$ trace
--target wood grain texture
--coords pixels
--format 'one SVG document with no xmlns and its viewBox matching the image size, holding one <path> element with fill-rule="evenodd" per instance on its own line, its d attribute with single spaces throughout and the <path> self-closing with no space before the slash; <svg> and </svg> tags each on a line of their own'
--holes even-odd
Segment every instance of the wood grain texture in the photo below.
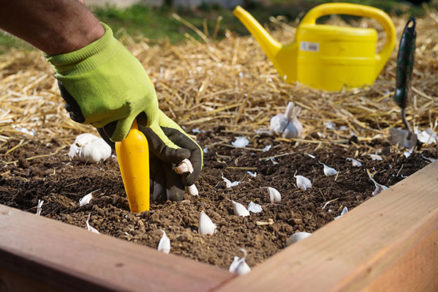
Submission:
<svg viewBox="0 0 438 292">
<path fill-rule="evenodd" d="M 249 274 L 231 280 L 221 287 L 218 291 L 356 291 L 360 290 L 379 291 L 438 291 L 438 161 L 426 167 L 382 193 L 362 204 L 338 220 L 327 225 L 316 232 L 312 236 L 285 249 L 262 264 L 255 267 Z"/>
<path fill-rule="evenodd" d="M 233 277 L 229 272 L 218 268 L 173 255 L 167 255 L 150 248 L 120 240 L 106 235 L 94 234 L 83 229 L 0 205 L 0 285 L 12 288 L 24 283 L 21 279 L 28 279 L 29 287 L 36 283 L 62 291 L 75 290 L 84 290 L 97 291 L 101 290 L 162 291 L 205 291 L 210 290 Z"/>
</svg>

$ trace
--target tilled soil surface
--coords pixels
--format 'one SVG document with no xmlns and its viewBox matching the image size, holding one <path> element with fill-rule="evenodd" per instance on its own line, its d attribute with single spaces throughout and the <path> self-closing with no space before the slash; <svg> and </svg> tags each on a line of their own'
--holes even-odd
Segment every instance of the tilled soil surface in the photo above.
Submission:
<svg viewBox="0 0 438 292">
<path fill-rule="evenodd" d="M 86 217 L 91 213 L 90 225 L 102 233 L 151 247 L 156 248 L 161 237 L 161 229 L 165 230 L 171 241 L 171 253 L 214 265 L 227 269 L 235 255 L 242 255 L 240 248 L 245 248 L 248 252 L 247 263 L 252 267 L 286 247 L 286 240 L 293 233 L 299 231 L 313 232 L 338 217 L 345 206 L 350 210 L 371 197 L 375 188 L 366 171 L 370 171 L 378 183 L 391 186 L 429 163 L 424 157 L 437 158 L 437 152 L 435 147 L 425 148 L 406 158 L 402 150 L 377 141 L 372 145 L 348 144 L 336 145 L 279 141 L 269 136 L 254 136 L 246 148 L 235 148 L 230 144 L 238 135 L 229 134 L 218 128 L 211 132 L 197 134 L 198 141 L 209 150 L 204 157 L 205 165 L 197 185 L 201 196 L 195 197 L 186 194 L 183 201 L 151 205 L 151 211 L 138 215 L 130 213 L 115 157 L 99 164 L 92 164 L 79 161 L 70 161 L 67 155 L 68 149 L 55 140 L 45 143 L 27 138 L 11 140 L 0 147 L 0 158 L 2 162 L 0 185 L 0 203 L 34 213 L 39 199 L 44 201 L 41 215 L 85 228 Z M 244 217 L 235 216 L 230 198 L 247 206 L 251 201 L 262 205 L 263 212 Z M 217 232 L 213 235 L 198 235 L 198 223 L 201 210 L 205 212 L 217 226 Z M 304 192 L 296 186 L 295 174 L 309 178 L 314 186 Z M 267 187 L 275 187 L 282 195 L 282 203 L 270 204 Z M 78 200 L 94 190 L 94 197 L 88 205 L 79 208 Z M 328 177 L 324 175 L 322 163 L 339 170 L 337 175 Z M 378 151 L 383 160 L 374 160 L 369 156 L 370 146 Z M 239 185 L 227 189 L 222 175 L 231 181 L 240 181 Z M 345 158 L 354 158 L 362 162 L 362 167 L 355 167 Z M 261 151 L 267 145 L 273 146 L 267 151 Z M 257 173 L 256 177 L 251 176 L 248 171 Z"/>
</svg>

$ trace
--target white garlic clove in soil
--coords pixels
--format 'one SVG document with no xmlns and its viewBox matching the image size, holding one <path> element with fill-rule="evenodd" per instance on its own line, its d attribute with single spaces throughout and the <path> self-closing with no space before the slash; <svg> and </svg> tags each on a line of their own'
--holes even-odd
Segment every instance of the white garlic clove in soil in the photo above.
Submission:
<svg viewBox="0 0 438 292">
<path fill-rule="evenodd" d="M 199 222 L 198 231 L 198 233 L 203 234 L 208 234 L 212 235 L 215 233 L 216 229 L 216 224 L 214 224 L 210 218 L 206 215 L 204 211 L 201 211 Z"/>
<path fill-rule="evenodd" d="M 89 133 L 85 133 L 77 136 L 74 142 L 70 147 L 68 155 L 70 159 L 77 159 L 89 162 L 98 162 L 103 161 L 111 157 L 111 147 L 101 138 Z"/>
<path fill-rule="evenodd" d="M 234 272 L 236 271 L 239 264 L 239 258 L 238 256 L 234 256 L 234 257 L 233 261 L 229 267 L 229 272 L 235 273 Z"/>
<path fill-rule="evenodd" d="M 324 164 L 325 163 L 321 163 L 323 166 L 323 171 L 325 176 L 332 176 L 337 174 L 338 172 L 337 170 Z"/>
<path fill-rule="evenodd" d="M 236 186 L 240 184 L 240 181 L 236 181 L 232 182 L 228 179 L 226 178 L 222 175 L 222 178 L 223 180 L 226 184 L 226 188 L 230 188 Z"/>
<path fill-rule="evenodd" d="M 79 200 L 79 206 L 81 207 L 90 203 L 90 202 L 93 197 L 93 192 L 90 192 L 90 193 L 86 195 Z"/>
<path fill-rule="evenodd" d="M 162 236 L 160 240 L 158 245 L 157 250 L 167 254 L 169 254 L 171 247 L 170 240 L 167 236 L 165 231 L 164 230 L 160 230 L 162 231 Z"/>
<path fill-rule="evenodd" d="M 307 178 L 303 176 L 299 175 L 295 175 L 297 187 L 304 191 L 305 191 L 313 186 L 312 185 L 311 181 Z"/>
<path fill-rule="evenodd" d="M 267 187 L 268 190 L 270 201 L 272 204 L 276 203 L 280 203 L 281 201 L 281 195 L 278 190 L 272 187 Z"/>
<path fill-rule="evenodd" d="M 233 146 L 237 148 L 244 148 L 249 144 L 249 140 L 247 138 L 243 137 L 237 137 L 235 141 L 231 143 L 232 145 Z"/>
<path fill-rule="evenodd" d="M 359 161 L 353 158 L 346 158 L 347 161 L 351 161 L 353 167 L 361 167 L 362 165 L 363 164 Z"/>
<path fill-rule="evenodd" d="M 372 160 L 380 161 L 383 160 L 381 156 L 377 154 L 368 154 Z"/>
<path fill-rule="evenodd" d="M 40 216 L 42 210 L 42 206 L 44 202 L 44 200 L 38 200 L 36 215 L 39 216 Z"/>
<path fill-rule="evenodd" d="M 382 185 L 374 181 L 375 183 L 375 189 L 371 195 L 374 196 L 378 194 L 387 189 L 388 189 L 388 187 L 384 185 Z"/>
<path fill-rule="evenodd" d="M 87 230 L 93 233 L 99 234 L 99 231 L 90 225 L 89 222 L 91 216 L 91 212 L 88 216 L 88 217 L 86 221 Z"/>
<path fill-rule="evenodd" d="M 347 207 L 345 206 L 342 210 L 340 215 L 334 218 L 336 220 L 337 220 L 343 216 L 349 212 L 347 211 L 349 211 Z"/>
<path fill-rule="evenodd" d="M 311 234 L 312 233 L 304 232 L 296 232 L 293 234 L 287 239 L 286 244 L 288 246 L 292 244 L 302 240 L 310 236 Z"/>
<path fill-rule="evenodd" d="M 245 249 L 240 249 L 243 251 L 244 255 L 242 258 L 237 258 L 239 257 L 235 256 L 234 259 L 229 268 L 229 272 L 234 273 L 235 273 L 238 275 L 242 275 L 246 274 L 251 271 L 251 269 L 245 260 L 247 255 L 247 253 Z"/>
<path fill-rule="evenodd" d="M 263 211 L 262 206 L 258 204 L 251 201 L 248 205 L 248 211 L 252 212 L 253 213 L 259 213 Z"/>
<path fill-rule="evenodd" d="M 231 201 L 233 205 L 234 209 L 234 211 L 235 215 L 245 217 L 250 215 L 250 214 L 246 207 L 240 203 L 236 202 L 232 200 Z"/>
<path fill-rule="evenodd" d="M 372 176 L 368 169 L 367 168 L 367 173 L 370 179 L 374 184 L 375 185 L 375 189 L 371 195 L 374 196 L 387 189 L 388 189 L 388 187 L 384 185 L 377 183 Z"/>
<path fill-rule="evenodd" d="M 247 172 L 250 176 L 254 178 L 257 177 L 257 172 L 255 172 L 247 171 Z"/>
<path fill-rule="evenodd" d="M 288 118 L 289 122 L 287 126 L 284 130 L 282 136 L 284 138 L 295 138 L 300 137 L 303 131 L 303 127 L 301 123 L 297 118 L 301 111 L 301 107 L 294 106 L 294 102 L 289 102 L 289 103 L 286 110 L 286 115 Z"/>
</svg>

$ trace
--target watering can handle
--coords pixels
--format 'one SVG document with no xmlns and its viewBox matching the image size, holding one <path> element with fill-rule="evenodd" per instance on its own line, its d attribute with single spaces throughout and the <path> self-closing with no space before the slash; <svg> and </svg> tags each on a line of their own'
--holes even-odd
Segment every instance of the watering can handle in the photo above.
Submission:
<svg viewBox="0 0 438 292">
<path fill-rule="evenodd" d="M 303 19 L 300 25 L 310 25 L 315 24 L 316 20 L 324 15 L 339 14 L 352 15 L 372 18 L 378 21 L 384 28 L 386 35 L 386 41 L 384 46 L 380 52 L 376 55 L 377 67 L 376 75 L 382 70 L 384 65 L 390 56 L 395 46 L 396 37 L 394 25 L 390 17 L 386 13 L 379 9 L 372 7 L 358 4 L 340 3 L 329 3 L 320 5 L 310 10 Z"/>
</svg>

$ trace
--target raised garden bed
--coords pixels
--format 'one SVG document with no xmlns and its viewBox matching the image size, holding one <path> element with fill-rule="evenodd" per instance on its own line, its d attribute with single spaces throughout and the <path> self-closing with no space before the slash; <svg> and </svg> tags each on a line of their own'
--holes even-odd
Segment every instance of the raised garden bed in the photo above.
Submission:
<svg viewBox="0 0 438 292">
<path fill-rule="evenodd" d="M 285 246 L 284 226 L 290 226 L 290 232 L 303 229 L 311 231 L 335 217 L 343 204 L 352 207 L 368 197 L 373 188 L 363 169 L 356 171 L 347 166 L 339 167 L 340 173 L 337 180 L 316 175 L 322 171 L 319 164 L 299 171 L 315 175 L 313 191 L 283 193 L 284 204 L 270 205 L 267 201 L 267 194 L 244 186 L 250 182 L 243 180 L 240 189 L 222 190 L 207 196 L 201 195 L 210 185 L 207 179 L 218 171 L 212 157 L 237 151 L 249 161 L 246 151 L 215 145 L 224 152 L 207 157 L 206 169 L 200 181 L 201 198 L 188 197 L 186 202 L 154 205 L 152 211 L 139 217 L 129 214 L 126 200 L 118 194 L 114 183 L 119 180 L 112 161 L 99 166 L 59 160 L 66 156 L 65 149 L 54 155 L 26 160 L 24 145 L 13 157 L 23 162 L 10 164 L 1 182 L 2 196 L 11 205 L 33 211 L 35 197 L 49 200 L 42 214 L 57 219 L 73 218 L 69 222 L 79 225 L 83 230 L 4 206 L 0 207 L 2 238 L 0 248 L 3 260 L 0 269 L 3 282 L 8 288 L 26 286 L 32 278 L 36 285 L 77 288 L 178 290 L 203 291 L 215 288 L 262 290 L 269 288 L 287 290 L 293 285 L 298 289 L 333 289 L 374 287 L 380 288 L 397 283 L 403 288 L 436 288 L 438 284 L 433 274 L 437 272 L 434 263 L 438 258 L 438 225 L 437 164 L 431 165 L 354 209 L 342 218 L 324 227 L 305 240 L 289 247 L 255 267 L 249 274 L 236 279 L 227 271 L 171 255 L 166 255 L 140 245 L 152 243 L 155 247 L 160 237 L 159 228 L 165 228 L 172 242 L 172 252 L 223 267 L 228 264 L 240 246 L 249 250 L 248 263 L 254 265 Z M 218 196 L 238 198 L 255 198 L 263 205 L 264 211 L 249 218 L 239 218 L 232 214 L 227 200 Z M 386 178 L 398 181 L 402 172 L 401 165 L 407 174 L 425 162 L 417 153 L 408 159 L 392 154 L 388 158 L 396 170 L 380 171 L 381 179 Z M 212 236 L 195 234 L 199 208 L 218 213 L 218 233 Z M 87 184 L 111 190 L 112 195 L 99 197 L 90 207 L 77 207 L 76 187 L 84 189 Z M 133 245 L 104 235 L 96 235 L 84 229 L 84 221 L 90 211 L 93 215 L 91 224 L 104 233 L 133 235 L 125 239 L 138 242 Z M 333 199 L 323 189 L 334 190 L 335 185 L 347 186 L 332 205 L 333 214 L 320 208 L 324 200 Z M 292 171 L 292 159 L 304 159 L 302 151 L 279 157 L 278 171 Z M 331 152 L 323 151 L 324 147 L 313 152 L 316 156 L 329 157 L 336 151 L 338 156 L 346 151 L 339 147 L 333 147 Z M 26 162 L 41 172 L 33 171 L 33 180 L 19 171 Z M 356 189 L 343 179 L 343 174 L 356 175 Z M 383 162 L 364 161 L 365 165 L 377 170 Z M 238 174 L 234 168 L 223 167 L 222 171 L 231 177 Z M 170 218 L 190 219 L 186 228 Z M 257 226 L 254 222 L 267 221 L 275 218 L 274 224 Z M 290 215 L 281 215 L 288 209 L 300 215 L 300 220 Z M 315 148 L 302 145 L 296 148 L 310 153 Z M 139 220 L 143 222 L 145 230 L 137 233 Z M 264 235 L 263 245 L 257 244 L 258 234 Z M 168 217 L 155 223 L 153 216 L 164 216 Z M 27 144 L 34 149 L 39 144 L 31 141 Z M 100 215 L 101 210 L 110 212 L 107 216 Z M 72 180 L 63 179 L 64 173 L 70 176 Z M 300 198 L 300 206 L 294 198 L 294 194 Z M 59 147 L 54 145 L 44 151 L 53 150 Z M 113 214 L 121 220 L 109 219 Z M 275 186 L 289 185 L 285 181 Z M 187 212 L 186 218 L 178 213 Z M 282 179 L 278 176 L 272 183 Z M 220 206 L 212 210 L 213 204 Z M 314 273 L 319 275 L 315 282 Z"/>
<path fill-rule="evenodd" d="M 112 159 L 97 165 L 69 160 L 66 153 L 75 136 L 91 129 L 74 123 L 66 116 L 51 70 L 38 52 L 14 51 L 0 58 L 0 95 L 2 106 L 0 113 L 1 197 L 0 277 L 4 286 L 11 288 L 30 287 L 83 288 L 127 290 L 301 290 L 386 289 L 437 290 L 438 195 L 437 164 L 430 164 L 424 157 L 437 158 L 436 146 L 428 146 L 406 158 L 402 150 L 387 144 L 387 129 L 401 126 L 398 110 L 392 99 L 395 71 L 394 54 L 373 86 L 352 91 L 325 93 L 282 81 L 252 38 L 241 38 L 228 34 L 222 42 L 193 42 L 178 46 L 149 47 L 146 41 L 123 40 L 149 71 L 156 87 L 162 109 L 185 128 L 205 130 L 195 136 L 207 148 L 205 168 L 199 181 L 200 197 L 187 196 L 184 201 L 153 204 L 150 212 L 140 215 L 130 215 L 116 162 Z M 436 55 L 438 48 L 434 38 L 437 28 L 436 13 L 432 11 L 429 18 L 418 20 L 417 54 L 413 80 L 413 103 L 408 112 L 409 120 L 422 130 L 436 127 Z M 256 134 L 259 129 L 268 125 L 272 116 L 282 111 L 290 100 L 303 109 L 299 118 L 304 126 L 303 140 L 286 140 Z M 247 262 L 253 269 L 248 275 L 237 277 L 225 270 L 242 247 L 248 251 Z M 229 198 L 245 204 L 253 201 L 262 205 L 263 212 L 243 218 L 234 215 Z M 219 227 L 214 236 L 200 236 L 197 232 L 199 214 L 203 209 Z M 171 255 L 159 254 L 155 249 L 161 235 L 160 229 L 165 229 L 172 242 Z M 312 231 L 311 237 L 286 248 L 286 239 L 295 231 Z M 294 173 L 311 178 L 313 187 L 305 192 L 296 188 Z M 367 169 L 373 174 L 376 181 L 387 186 L 398 184 L 372 198 L 374 186 L 367 174 Z M 281 204 L 270 204 L 266 190 L 268 186 L 277 188 L 283 196 Z M 279 23 L 276 35 L 280 40 L 293 35 L 294 27 Z M 246 136 L 251 141 L 246 149 L 234 149 L 230 143 L 238 136 Z M 339 170 L 338 176 L 325 177 L 319 161 Z M 78 199 L 94 190 L 95 197 L 88 206 L 78 207 Z M 97 235 L 85 230 L 85 221 L 90 213 L 91 225 L 103 234 Z M 238 186 L 227 189 L 221 175 L 232 181 L 241 181 Z M 39 198 L 45 200 L 41 216 L 34 216 Z M 399 32 L 406 22 L 404 18 L 393 18 Z M 353 167 L 346 157 L 359 159 L 363 167 Z M 351 211 L 334 222 L 345 205 Z M 382 155 L 382 161 L 371 160 L 369 153 Z M 266 153 L 261 150 L 268 145 L 273 145 Z M 258 172 L 254 179 L 248 171 Z M 34 136 L 22 136 L 22 131 Z"/>
<path fill-rule="evenodd" d="M 271 136 L 254 136 L 247 148 L 235 148 L 231 144 L 235 136 L 218 128 L 215 132 L 199 133 L 198 139 L 207 149 L 204 170 L 197 185 L 200 192 L 199 198 L 187 195 L 184 201 L 153 204 L 150 212 L 136 215 L 130 213 L 116 161 L 112 159 L 99 165 L 76 161 L 70 161 L 67 155 L 67 149 L 54 140 L 44 145 L 34 140 L 13 140 L 4 145 L 2 152 L 4 165 L 0 187 L 2 192 L 0 203 L 34 213 L 39 199 L 45 201 L 40 215 L 84 228 L 87 217 L 91 213 L 90 224 L 102 233 L 155 248 L 161 236 L 161 230 L 165 230 L 171 241 L 172 253 L 227 269 L 241 247 L 248 251 L 247 263 L 253 267 L 286 247 L 287 238 L 295 232 L 304 231 L 312 233 L 338 216 L 345 206 L 350 210 L 371 197 L 375 187 L 366 170 L 374 173 L 374 179 L 384 185 L 391 186 L 429 163 L 425 158 L 433 158 L 437 156 L 435 148 L 424 149 L 420 152 L 413 152 L 407 159 L 403 154 L 403 150 L 385 143 L 376 144 L 372 147 L 380 153 L 381 160 L 373 160 L 366 144 L 340 145 L 305 143 L 289 141 L 275 141 Z M 263 212 L 246 217 L 241 217 L 234 215 L 231 199 L 246 205 L 251 201 L 261 204 Z M 219 227 L 217 233 L 212 236 L 199 235 L 197 231 L 200 211 L 205 211 Z M 311 189 L 303 191 L 296 187 L 294 173 L 310 178 L 313 185 Z M 282 195 L 282 203 L 270 204 L 267 187 L 275 187 Z M 80 207 L 78 200 L 89 192 L 94 192 L 94 198 L 90 204 Z M 328 177 L 324 175 L 322 162 L 337 169 L 338 175 Z M 222 176 L 234 181 L 241 181 L 238 186 L 227 188 Z M 363 163 L 361 167 L 354 166 L 347 158 L 353 157 Z M 266 145 L 272 145 L 269 151 L 262 151 Z M 248 171 L 257 173 L 256 177 L 249 176 Z"/>
</svg>

